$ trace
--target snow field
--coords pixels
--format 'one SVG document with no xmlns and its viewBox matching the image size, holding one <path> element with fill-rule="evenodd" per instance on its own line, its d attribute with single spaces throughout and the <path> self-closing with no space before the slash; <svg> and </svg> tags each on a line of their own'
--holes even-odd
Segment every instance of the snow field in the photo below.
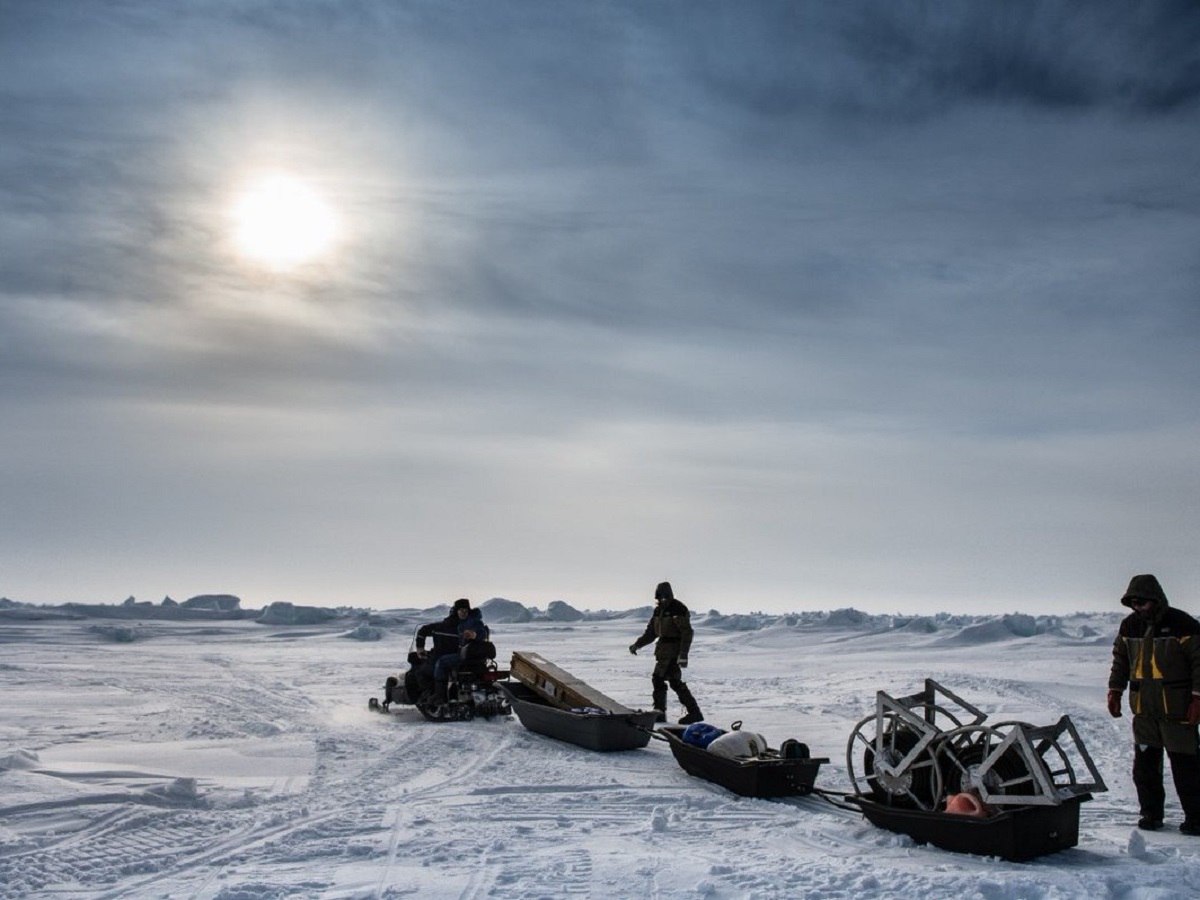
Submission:
<svg viewBox="0 0 1200 900">
<path fill-rule="evenodd" d="M 1069 713 L 1111 788 L 1082 807 L 1079 847 L 1022 865 L 924 848 L 814 797 L 769 801 L 741 798 L 683 773 L 663 742 L 625 753 L 598 754 L 526 731 L 515 718 L 434 725 L 409 708 L 384 717 L 367 711 L 365 702 L 404 661 L 411 630 L 385 627 L 379 640 L 344 640 L 353 623 L 288 629 L 251 623 L 136 622 L 133 641 L 80 621 L 17 622 L 1 626 L 3 707 L 0 717 L 0 896 L 240 898 L 311 897 L 792 897 L 1163 898 L 1200 896 L 1200 843 L 1170 830 L 1148 835 L 1135 831 L 1127 719 L 1110 720 L 1103 706 L 1113 617 L 1094 616 L 1063 630 L 1019 636 L 1002 629 L 876 630 L 869 623 L 723 630 L 700 618 L 687 678 L 711 722 L 726 728 L 736 718 L 773 741 L 795 736 L 832 762 L 821 770 L 817 786 L 847 791 L 845 744 L 854 725 L 873 711 L 875 693 L 912 694 L 930 676 L 989 713 L 989 720 L 1021 719 L 1046 725 Z M 620 621 L 497 625 L 494 637 L 503 660 L 514 650 L 534 650 L 630 706 L 648 706 L 650 658 L 625 650 L 642 623 Z M 1180 820 L 1170 797 L 1168 829 Z"/>
</svg>

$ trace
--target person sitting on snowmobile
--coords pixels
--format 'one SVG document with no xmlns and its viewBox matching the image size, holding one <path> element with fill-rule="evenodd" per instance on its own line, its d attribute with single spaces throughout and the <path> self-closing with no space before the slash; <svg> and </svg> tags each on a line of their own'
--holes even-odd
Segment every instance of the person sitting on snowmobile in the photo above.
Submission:
<svg viewBox="0 0 1200 900">
<path fill-rule="evenodd" d="M 457 670 L 465 661 L 487 658 L 487 644 L 490 633 L 488 627 L 483 623 L 482 613 L 479 609 L 470 607 L 469 600 L 461 599 L 455 602 L 455 611 L 459 620 L 457 627 L 457 642 L 453 652 L 441 655 L 436 661 L 433 669 L 435 697 L 441 702 L 445 702 L 450 673 Z"/>
<path fill-rule="evenodd" d="M 416 651 L 423 661 L 416 669 L 418 683 L 422 692 L 433 686 L 435 679 L 435 671 L 438 661 L 445 656 L 456 657 L 460 648 L 460 627 L 471 612 L 470 601 L 465 598 L 456 600 L 445 619 L 423 625 L 417 631 L 415 641 Z M 426 654 L 425 646 L 426 640 L 432 638 L 432 651 Z"/>
</svg>

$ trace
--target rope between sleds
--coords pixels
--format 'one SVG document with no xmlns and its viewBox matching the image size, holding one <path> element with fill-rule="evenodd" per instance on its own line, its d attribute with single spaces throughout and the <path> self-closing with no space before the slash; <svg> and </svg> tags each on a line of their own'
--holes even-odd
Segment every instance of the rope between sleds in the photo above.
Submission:
<svg viewBox="0 0 1200 900">
<path fill-rule="evenodd" d="M 848 792 L 831 790 L 813 787 L 811 794 L 839 809 L 858 813 L 862 812 L 861 808 L 851 800 L 859 796 Z"/>
</svg>

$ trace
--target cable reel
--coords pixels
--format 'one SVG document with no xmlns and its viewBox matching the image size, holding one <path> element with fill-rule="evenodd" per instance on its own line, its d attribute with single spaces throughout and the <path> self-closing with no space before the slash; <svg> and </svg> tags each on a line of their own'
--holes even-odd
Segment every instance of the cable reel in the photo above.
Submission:
<svg viewBox="0 0 1200 900">
<path fill-rule="evenodd" d="M 885 805 L 926 810 L 933 809 L 942 792 L 941 774 L 932 751 L 928 734 L 923 734 L 893 712 L 886 712 L 881 717 L 871 716 L 860 721 L 852 732 L 847 751 L 847 768 L 857 793 L 869 795 L 876 801 Z M 861 749 L 861 766 L 855 767 L 855 749 Z"/>
<path fill-rule="evenodd" d="M 1006 732 L 1004 739 L 994 747 L 980 766 L 980 771 L 997 773 L 999 789 L 993 794 L 980 792 L 985 802 L 1001 805 L 1057 805 L 1066 799 L 1108 790 L 1105 783 L 1069 716 L 1063 715 L 1054 725 L 1036 726 L 1024 722 L 1002 723 L 996 730 Z M 1021 776 L 1015 772 L 1018 764 L 1026 770 Z M 1087 781 L 1081 779 L 1081 773 L 1086 773 Z"/>
<path fill-rule="evenodd" d="M 972 725 L 951 731 L 943 735 L 936 746 L 935 759 L 943 775 L 946 795 L 971 792 L 976 794 L 986 803 L 997 805 L 1008 803 L 1010 795 L 1019 795 L 1035 781 L 1032 765 L 1008 743 L 1012 722 L 1009 731 L 1002 726 Z"/>
<path fill-rule="evenodd" d="M 881 804 L 929 811 L 936 808 L 943 798 L 943 777 L 936 758 L 937 743 L 946 728 L 955 729 L 962 727 L 964 718 L 969 718 L 973 724 L 983 721 L 985 714 L 931 679 L 926 679 L 924 690 L 912 695 L 895 698 L 880 690 L 876 697 L 876 714 L 860 721 L 853 730 L 847 746 L 847 770 L 858 794 L 868 795 Z M 856 765 L 856 751 L 861 753 L 860 763 Z"/>
<path fill-rule="evenodd" d="M 857 722 L 847 744 L 847 770 L 856 793 L 882 805 L 927 811 L 941 809 L 948 795 L 973 792 L 986 804 L 997 806 L 1056 805 L 1067 799 L 1108 789 L 1068 715 L 1051 726 L 1038 726 L 1016 721 L 985 725 L 986 714 L 929 678 L 922 692 L 896 699 L 881 691 L 876 695 L 876 713 Z M 1084 771 L 1089 781 L 1080 780 Z"/>
</svg>

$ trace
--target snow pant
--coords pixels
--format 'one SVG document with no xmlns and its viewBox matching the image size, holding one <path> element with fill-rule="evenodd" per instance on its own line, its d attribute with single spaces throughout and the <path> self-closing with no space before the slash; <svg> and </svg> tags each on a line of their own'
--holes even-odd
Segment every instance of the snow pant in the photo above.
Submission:
<svg viewBox="0 0 1200 900">
<path fill-rule="evenodd" d="M 1161 746 L 1145 744 L 1135 744 L 1132 775 L 1138 798 L 1141 816 L 1159 820 L 1164 819 L 1165 795 L 1163 780 L 1164 753 L 1169 757 L 1174 785 L 1186 820 L 1200 824 L 1200 756 L 1195 749 L 1195 740 L 1193 736 L 1193 751 L 1189 753 L 1166 750 Z"/>
<path fill-rule="evenodd" d="M 458 661 L 458 653 L 444 653 L 439 656 L 426 656 L 424 665 L 416 670 L 416 676 L 421 694 L 433 687 L 438 677 L 438 669 L 442 664 L 442 660 L 446 660 L 446 666 Z M 443 680 L 449 679 L 449 672 L 442 676 Z"/>
<path fill-rule="evenodd" d="M 456 651 L 455 653 L 444 654 L 438 657 L 433 667 L 434 689 L 439 700 L 445 701 L 448 683 L 451 673 L 457 670 L 463 661 Z"/>
<path fill-rule="evenodd" d="M 682 679 L 682 672 L 675 657 L 667 659 L 657 659 L 651 678 L 652 682 L 652 700 L 654 709 L 666 712 L 666 692 L 669 685 L 690 715 L 701 716 L 700 708 L 687 685 Z"/>
</svg>

